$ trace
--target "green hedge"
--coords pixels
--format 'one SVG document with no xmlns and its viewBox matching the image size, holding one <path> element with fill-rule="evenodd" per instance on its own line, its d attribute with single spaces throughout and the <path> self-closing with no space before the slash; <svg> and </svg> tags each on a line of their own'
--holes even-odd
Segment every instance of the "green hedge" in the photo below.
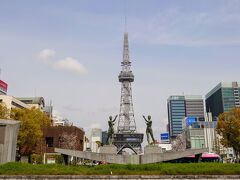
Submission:
<svg viewBox="0 0 240 180">
<path fill-rule="evenodd" d="M 35 164 L 43 164 L 43 155 L 39 154 L 31 154 L 30 159 L 30 163 Z M 45 159 L 49 158 L 53 158 L 55 159 L 55 163 L 58 164 L 64 164 L 64 159 L 62 155 L 56 154 L 46 154 L 46 155 Z"/>
<path fill-rule="evenodd" d="M 66 166 L 57 164 L 41 165 L 35 164 L 35 165 L 23 163 L 9 163 L 0 165 L 0 174 L 3 175 L 65 175 L 69 174 L 74 175 L 101 175 L 99 174 L 105 175 L 109 174 L 118 175 L 235 175 L 240 175 L 240 164 L 233 164 L 211 163 L 183 163 L 185 164 L 177 163 L 161 163 L 157 164 L 137 165 L 119 165 L 113 164 L 109 165 L 87 166 L 82 165 L 80 166 Z"/>
<path fill-rule="evenodd" d="M 32 154 L 30 160 L 31 158 L 30 162 L 36 164 L 42 164 L 43 162 L 43 160 L 42 155 L 38 154 Z"/>
</svg>

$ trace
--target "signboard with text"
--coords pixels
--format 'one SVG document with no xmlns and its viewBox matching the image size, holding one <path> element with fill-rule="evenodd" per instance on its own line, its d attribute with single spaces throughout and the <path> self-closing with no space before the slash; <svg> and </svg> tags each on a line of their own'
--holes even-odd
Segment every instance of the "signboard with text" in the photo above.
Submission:
<svg viewBox="0 0 240 180">
<path fill-rule="evenodd" d="M 169 133 L 161 133 L 160 135 L 161 141 L 164 141 L 169 140 Z"/>
<path fill-rule="evenodd" d="M 193 123 L 197 122 L 197 118 L 195 117 L 187 117 L 186 122 L 186 126 L 192 126 Z"/>
<path fill-rule="evenodd" d="M 0 81 L 0 91 L 4 92 L 2 93 L 7 93 L 8 85 L 8 84 L 1 80 Z"/>
</svg>

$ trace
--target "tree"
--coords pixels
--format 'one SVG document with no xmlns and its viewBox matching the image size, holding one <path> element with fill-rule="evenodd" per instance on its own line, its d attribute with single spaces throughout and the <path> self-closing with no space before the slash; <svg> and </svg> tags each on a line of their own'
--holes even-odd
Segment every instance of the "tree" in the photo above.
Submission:
<svg viewBox="0 0 240 180">
<path fill-rule="evenodd" d="M 9 119 L 9 117 L 10 111 L 9 111 L 4 103 L 0 103 L 0 119 Z"/>
<path fill-rule="evenodd" d="M 11 117 L 12 119 L 21 121 L 21 123 L 18 136 L 17 147 L 18 145 L 20 155 L 30 155 L 34 150 L 38 142 L 40 142 L 43 135 L 43 127 L 46 126 L 50 125 L 50 120 L 45 113 L 44 113 L 38 109 L 34 108 L 30 109 L 23 109 L 13 108 L 11 112 Z"/>
<path fill-rule="evenodd" d="M 172 150 L 175 151 L 182 151 L 186 149 L 186 143 L 185 136 L 181 134 L 179 134 L 174 141 L 172 141 L 171 145 L 172 143 Z"/>
<path fill-rule="evenodd" d="M 220 141 L 223 146 L 226 147 L 232 147 L 236 155 L 237 162 L 239 161 L 240 147 L 240 108 L 234 108 L 228 112 L 225 112 L 219 115 L 218 119 L 217 126 L 216 130 L 218 134 L 222 137 Z"/>
<path fill-rule="evenodd" d="M 77 135 L 76 135 L 73 133 L 69 134 L 69 133 L 64 132 L 61 137 L 61 147 L 65 149 L 69 149 L 76 150 L 78 144 L 78 140 Z"/>
<path fill-rule="evenodd" d="M 213 146 L 213 150 L 216 154 L 221 155 L 221 151 L 220 148 L 221 150 L 220 143 L 219 135 L 216 135 L 214 141 Z"/>
</svg>

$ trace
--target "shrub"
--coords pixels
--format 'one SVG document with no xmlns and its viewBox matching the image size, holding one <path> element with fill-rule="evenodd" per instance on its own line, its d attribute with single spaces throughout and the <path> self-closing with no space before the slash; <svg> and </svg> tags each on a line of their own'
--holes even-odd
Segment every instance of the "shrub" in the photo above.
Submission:
<svg viewBox="0 0 240 180">
<path fill-rule="evenodd" d="M 43 162 L 43 160 L 42 155 L 38 154 L 32 154 L 30 159 L 30 163 L 35 164 L 42 164 Z"/>
</svg>

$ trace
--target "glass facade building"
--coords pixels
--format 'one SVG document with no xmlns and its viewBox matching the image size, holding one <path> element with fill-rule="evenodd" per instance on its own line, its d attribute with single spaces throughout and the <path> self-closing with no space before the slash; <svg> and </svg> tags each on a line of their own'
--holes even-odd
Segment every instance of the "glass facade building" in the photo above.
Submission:
<svg viewBox="0 0 240 180">
<path fill-rule="evenodd" d="M 169 132 L 171 137 L 174 136 L 176 136 L 182 132 L 182 119 L 186 116 L 185 105 L 185 101 L 184 96 L 171 96 L 168 100 L 168 114 Z"/>
<path fill-rule="evenodd" d="M 228 111 L 235 107 L 240 107 L 240 103 L 239 99 L 240 89 L 239 84 L 240 86 L 240 82 L 225 83 L 221 82 L 206 95 L 206 108 L 207 112 L 211 112 L 214 118 L 212 119 L 216 120 L 219 115 L 220 114 Z"/>
<path fill-rule="evenodd" d="M 186 147 L 190 149 L 198 149 L 205 148 L 205 142 L 204 133 L 204 129 L 198 128 L 189 128 L 189 127 L 185 130 L 186 142 Z"/>
<path fill-rule="evenodd" d="M 168 128 L 171 138 L 175 137 L 182 132 L 183 127 L 182 126 L 182 122 L 185 117 L 196 117 L 199 121 L 204 121 L 204 105 L 203 101 L 202 96 L 199 96 L 194 95 L 190 96 L 170 96 L 168 99 Z"/>
</svg>

